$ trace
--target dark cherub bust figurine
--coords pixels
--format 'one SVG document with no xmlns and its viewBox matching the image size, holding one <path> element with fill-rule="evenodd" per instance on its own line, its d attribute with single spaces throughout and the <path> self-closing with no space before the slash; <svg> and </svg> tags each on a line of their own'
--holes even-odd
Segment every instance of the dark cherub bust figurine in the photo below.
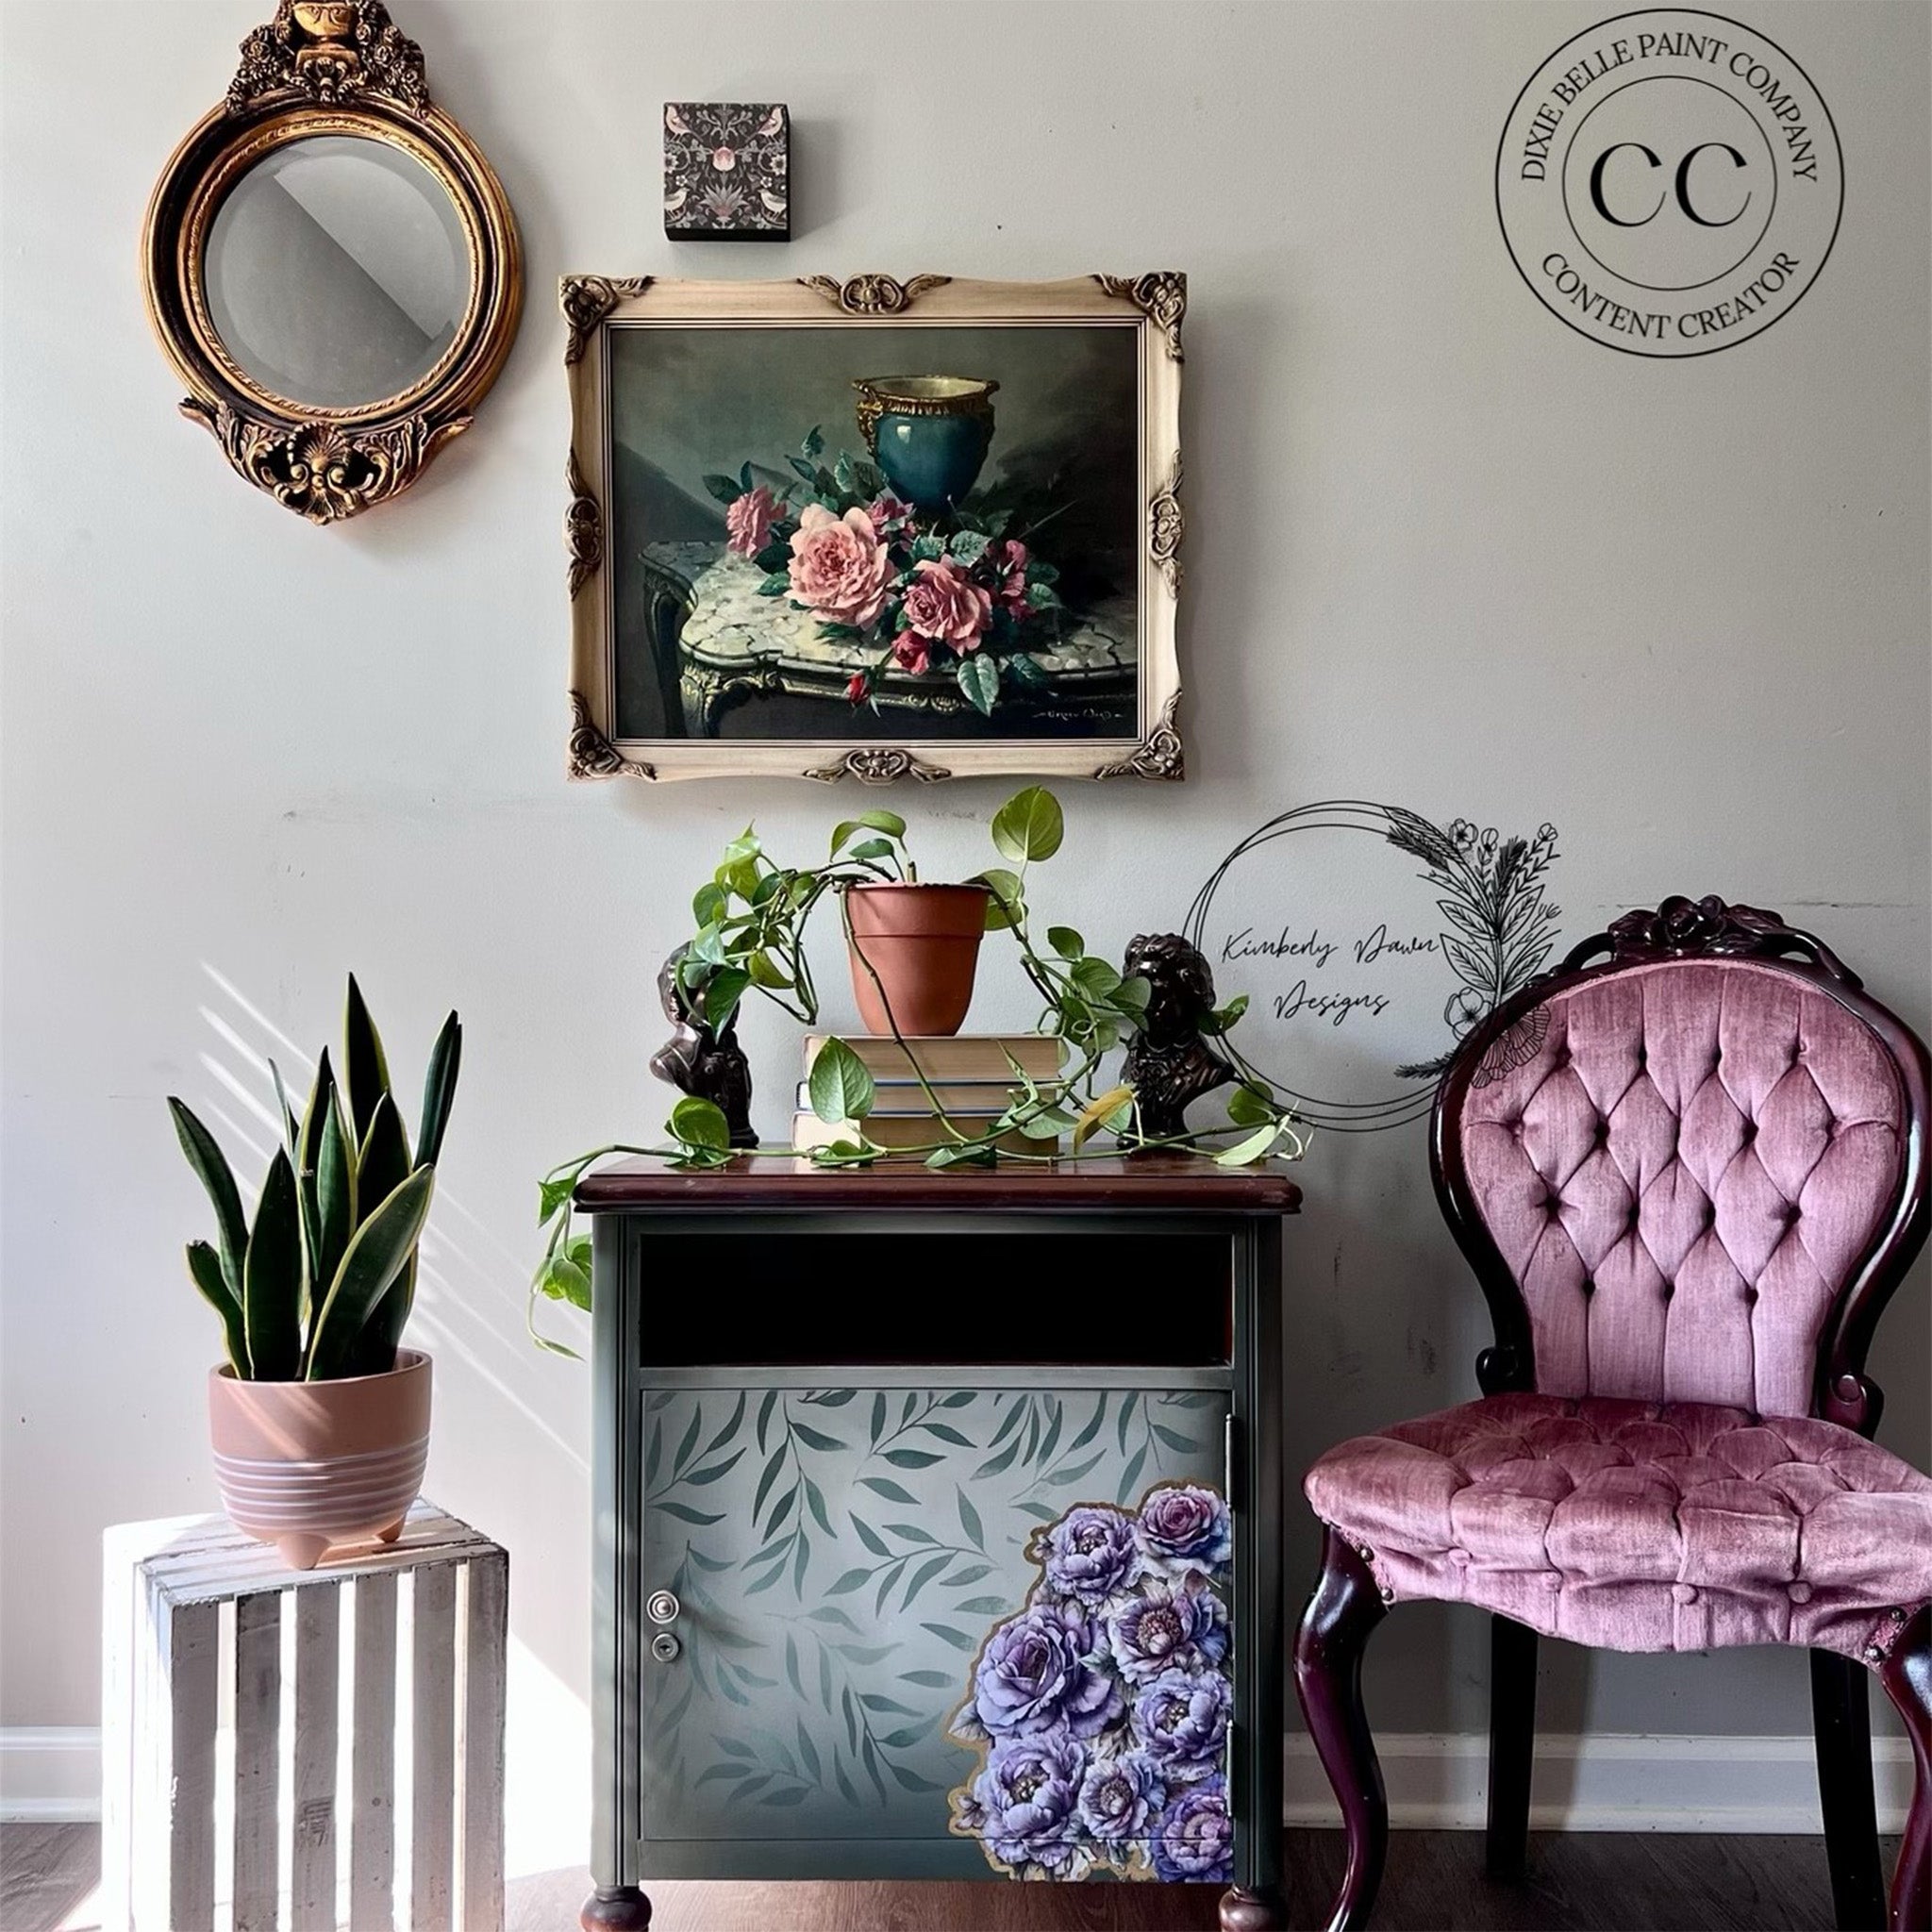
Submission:
<svg viewBox="0 0 1932 1932">
<path fill-rule="evenodd" d="M 732 1148 L 754 1149 L 759 1142 L 748 1118 L 753 1088 L 748 1060 L 736 1037 L 736 1011 L 722 1029 L 714 1029 L 695 1011 L 690 996 L 678 983 L 677 969 L 689 947 L 680 944 L 667 959 L 657 980 L 665 1016 L 674 1023 L 675 1034 L 649 1061 L 651 1072 L 685 1093 L 713 1101 L 726 1115 Z"/>
<path fill-rule="evenodd" d="M 1136 936 L 1126 950 L 1124 973 L 1146 980 L 1151 990 L 1144 1023 L 1128 1045 L 1123 1074 L 1138 1098 L 1141 1135 L 1150 1140 L 1184 1134 L 1186 1108 L 1197 1097 L 1236 1078 L 1233 1070 L 1201 1035 L 1200 1027 L 1215 1008 L 1215 992 L 1209 965 L 1200 951 L 1178 934 Z"/>
</svg>

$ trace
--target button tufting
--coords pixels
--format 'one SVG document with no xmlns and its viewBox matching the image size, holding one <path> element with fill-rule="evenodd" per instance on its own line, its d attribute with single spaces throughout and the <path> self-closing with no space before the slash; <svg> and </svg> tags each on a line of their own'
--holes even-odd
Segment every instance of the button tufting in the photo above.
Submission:
<svg viewBox="0 0 1932 1932">
<path fill-rule="evenodd" d="M 1385 1561 L 1405 1563 L 1400 1591 L 1381 1573 L 1373 1583 L 1383 1602 L 1435 1596 L 1513 1614 L 1510 1591 L 1550 1596 L 1544 1625 L 1557 1615 L 1588 1641 L 1611 1612 L 1592 1585 L 1614 1584 L 1619 1616 L 1626 1599 L 1696 1644 L 1733 1642 L 1743 1629 L 1810 1627 L 1810 1605 L 1837 1630 L 1864 1615 L 1865 1641 L 1851 1653 L 1875 1664 L 1896 1647 L 1924 1594 L 1922 1551 L 1932 1544 L 1932 1486 L 1895 1457 L 1820 1419 L 1760 1417 L 1755 1407 L 1513 1393 L 1463 1406 L 1343 1446 L 1318 1462 L 1307 1486 L 1319 1516 L 1347 1525 L 1395 1503 L 1409 1531 L 1385 1525 L 1376 1544 Z M 1632 1550 L 1683 1548 L 1700 1512 L 1728 1519 L 1740 1507 L 1738 1489 L 1748 1488 L 1752 1521 L 1806 1557 L 1799 1574 L 1781 1581 L 1761 1567 L 1762 1541 L 1741 1548 L 1697 1532 L 1690 1559 L 1709 1580 L 1700 1584 L 1632 1575 Z M 1818 1510 L 1847 1494 L 1881 1499 L 1894 1527 L 1880 1549 L 1808 1534 Z M 1445 1493 L 1500 1524 L 1505 1546 L 1487 1557 L 1439 1541 L 1424 1524 L 1440 1520 Z M 1363 1530 L 1346 1526 L 1339 1533 L 1357 1546 Z"/>
<path fill-rule="evenodd" d="M 1586 1277 L 1580 1285 L 1582 1293 L 1587 1297 L 1593 1295 L 1596 1290 L 1596 1285 L 1593 1278 Z"/>
<path fill-rule="evenodd" d="M 1674 1298 L 1675 1291 L 1674 1283 L 1667 1282 L 1662 1286 L 1661 1298 L 1665 1304 L 1669 1304 Z"/>
<path fill-rule="evenodd" d="M 1741 1298 L 1747 1307 L 1755 1307 L 1759 1299 L 1759 1291 L 1754 1287 L 1747 1287 L 1744 1291 Z"/>
</svg>

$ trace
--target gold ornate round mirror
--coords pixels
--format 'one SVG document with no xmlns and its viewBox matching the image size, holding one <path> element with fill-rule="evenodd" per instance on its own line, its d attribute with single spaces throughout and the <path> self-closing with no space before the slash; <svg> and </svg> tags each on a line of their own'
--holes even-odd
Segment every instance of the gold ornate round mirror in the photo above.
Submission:
<svg viewBox="0 0 1932 1932">
<path fill-rule="evenodd" d="M 249 34 L 226 98 L 187 136 L 165 169 L 150 205 L 142 245 L 148 304 L 162 347 L 190 392 L 182 411 L 208 427 L 238 473 L 315 524 L 337 522 L 407 489 L 440 446 L 466 427 L 509 350 L 522 305 L 521 256 L 514 220 L 495 174 L 460 127 L 428 100 L 421 50 L 396 28 L 378 0 L 281 0 L 274 21 Z"/>
</svg>

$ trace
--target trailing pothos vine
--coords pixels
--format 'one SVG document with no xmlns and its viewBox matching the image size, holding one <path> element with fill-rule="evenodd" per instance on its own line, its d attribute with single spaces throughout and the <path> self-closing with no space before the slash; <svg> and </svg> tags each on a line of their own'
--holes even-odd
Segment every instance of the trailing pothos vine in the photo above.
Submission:
<svg viewBox="0 0 1932 1932">
<path fill-rule="evenodd" d="M 991 818 L 991 840 L 1001 860 L 969 880 L 989 891 L 987 929 L 1010 935 L 1022 971 L 1041 999 L 1037 1029 L 1062 1041 L 1064 1064 L 1057 1077 L 1041 1082 L 1010 1058 L 1013 1097 L 997 1118 L 961 1121 L 948 1113 L 917 1059 L 906 1055 L 930 1108 L 932 1139 L 918 1147 L 891 1149 L 892 1159 L 918 1158 L 934 1171 L 1076 1160 L 1124 1149 L 1193 1152 L 1229 1168 L 1302 1158 L 1307 1132 L 1268 1080 L 1229 1046 L 1238 1079 L 1226 1091 L 1224 1119 L 1171 1136 L 1143 1133 L 1133 1086 L 1103 1078 L 1105 1063 L 1145 1022 L 1151 988 L 1144 977 L 1117 969 L 1070 925 L 1050 924 L 1036 943 L 1029 903 L 1030 868 L 1052 858 L 1064 841 L 1064 817 L 1058 799 L 1043 787 L 1028 787 L 1008 799 Z M 756 992 L 808 1026 L 819 1017 L 818 994 L 805 949 L 806 925 L 827 894 L 836 898 L 851 941 L 843 890 L 858 883 L 919 879 L 901 816 L 874 808 L 835 826 L 825 863 L 804 869 L 778 864 L 751 826 L 727 844 L 712 875 L 692 896 L 693 933 L 677 962 L 677 985 L 709 1028 L 725 1028 L 744 998 Z M 534 1318 L 541 1298 L 590 1308 L 590 1239 L 575 1230 L 572 1201 L 578 1183 L 597 1162 L 616 1155 L 654 1155 L 688 1171 L 724 1167 L 735 1158 L 725 1114 L 713 1101 L 688 1093 L 673 1107 L 659 1143 L 608 1142 L 558 1165 L 540 1183 L 540 1223 L 546 1243 L 530 1289 L 530 1333 L 541 1348 L 567 1355 L 575 1352 L 541 1334 Z M 812 1112 L 835 1130 L 824 1146 L 766 1149 L 829 1168 L 870 1166 L 889 1153 L 865 1131 L 875 1099 L 874 1079 L 858 1053 L 837 1036 L 824 1041 L 808 1069 L 808 1091 Z M 1242 995 L 1207 1016 L 1201 1030 L 1224 1037 L 1247 1008 Z M 869 974 L 873 968 L 856 947 L 852 956 Z M 889 1018 L 891 1004 L 873 975 Z M 891 1036 L 905 1048 L 895 1019 Z"/>
</svg>

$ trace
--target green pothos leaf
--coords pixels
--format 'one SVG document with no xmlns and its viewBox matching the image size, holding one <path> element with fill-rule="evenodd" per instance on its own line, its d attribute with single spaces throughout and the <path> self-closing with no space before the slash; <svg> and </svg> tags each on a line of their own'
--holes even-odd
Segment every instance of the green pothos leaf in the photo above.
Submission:
<svg viewBox="0 0 1932 1932">
<path fill-rule="evenodd" d="M 812 1110 L 820 1120 L 834 1125 L 862 1120 L 871 1111 L 875 1098 L 875 1084 L 872 1074 L 855 1051 L 844 1041 L 835 1037 L 825 1041 L 815 1056 L 808 1077 L 808 1089 Z"/>
</svg>

